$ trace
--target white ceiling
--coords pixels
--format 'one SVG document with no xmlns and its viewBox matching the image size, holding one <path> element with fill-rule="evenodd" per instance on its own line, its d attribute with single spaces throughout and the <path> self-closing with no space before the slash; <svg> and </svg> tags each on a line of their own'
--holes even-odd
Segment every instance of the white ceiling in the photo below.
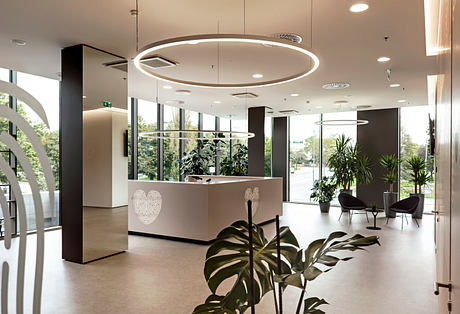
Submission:
<svg viewBox="0 0 460 314">
<path fill-rule="evenodd" d="M 283 85 L 247 90 L 260 95 L 257 99 L 243 101 L 232 98 L 229 94 L 243 90 L 215 90 L 177 86 L 170 90 L 163 89 L 164 82 L 159 83 L 159 98 L 162 103 L 168 100 L 182 100 L 186 108 L 224 116 L 244 117 L 248 106 L 270 106 L 276 111 L 294 109 L 302 113 L 311 113 L 350 110 L 356 105 L 370 105 L 374 108 L 385 108 L 406 105 L 427 105 L 426 75 L 433 74 L 434 59 L 425 56 L 423 0 L 370 0 L 370 10 L 356 15 L 348 11 L 351 0 L 313 0 L 313 21 L 311 21 L 310 0 L 247 0 L 246 5 L 246 34 L 269 35 L 282 32 L 289 32 L 301 35 L 309 48 L 311 44 L 321 63 L 319 69 L 309 77 Z M 44 0 L 38 1 L 16 0 L 0 2 L 0 10 L 3 14 L 0 20 L 0 66 L 57 79 L 60 71 L 60 48 L 76 44 L 83 43 L 132 59 L 136 53 L 135 32 L 135 18 L 129 14 L 134 7 L 135 1 L 88 0 L 72 1 Z M 217 26 L 220 33 L 243 33 L 243 1 L 225 0 L 139 0 L 140 47 L 149 43 L 167 38 L 217 32 Z M 156 81 L 139 73 L 131 64 L 128 83 L 130 95 L 154 101 L 156 95 Z M 250 76 L 255 68 L 234 66 L 227 70 L 229 76 L 236 77 Z M 330 91 L 322 89 L 322 85 L 334 81 L 350 82 L 351 87 L 344 90 Z M 265 71 L 275 73 L 287 70 L 281 62 L 274 64 L 264 64 Z M 385 68 L 391 68 L 391 83 L 401 83 L 401 88 L 390 88 L 385 73 Z M 177 96 L 174 89 L 189 89 L 193 93 L 188 96 Z M 391 57 L 391 61 L 384 64 L 376 62 L 376 58 L 384 55 Z M 235 51 L 231 57 L 236 60 L 243 59 L 245 51 Z M 11 39 L 22 39 L 28 43 L 24 46 L 17 46 L 11 43 Z M 350 103 L 341 107 L 333 104 L 338 100 L 346 100 Z M 189 52 L 184 60 L 189 64 L 194 64 Z M 201 59 L 199 64 L 206 67 L 206 60 Z M 290 93 L 300 93 L 299 97 L 291 97 Z M 396 103 L 400 99 L 407 99 L 407 103 Z M 390 36 L 389 42 L 385 42 L 384 36 Z M 181 55 L 174 55 L 174 59 L 181 59 Z M 209 65 L 213 64 L 215 60 L 211 58 Z M 197 61 L 201 54 L 196 53 Z M 215 104 L 216 99 L 223 103 Z M 309 37 L 312 29 L 313 38 Z"/>
</svg>

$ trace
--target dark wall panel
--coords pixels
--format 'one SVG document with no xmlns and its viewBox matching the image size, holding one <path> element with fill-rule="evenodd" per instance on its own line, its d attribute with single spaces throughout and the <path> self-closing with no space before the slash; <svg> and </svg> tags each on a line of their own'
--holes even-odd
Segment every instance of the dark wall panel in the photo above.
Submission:
<svg viewBox="0 0 460 314">
<path fill-rule="evenodd" d="M 357 196 L 369 205 L 375 203 L 378 207 L 383 208 L 383 192 L 388 191 L 388 184 L 384 183 L 382 178 L 384 174 L 384 170 L 379 161 L 381 156 L 385 154 L 394 154 L 399 156 L 399 108 L 363 111 L 359 111 L 357 115 L 358 119 L 368 120 L 369 124 L 357 127 L 357 143 L 360 145 L 362 152 L 370 158 L 372 165 L 371 167 L 373 176 L 371 183 L 364 185 L 358 185 L 357 190 Z M 395 188 L 397 189 L 398 184 L 395 184 Z"/>
<path fill-rule="evenodd" d="M 265 153 L 264 151 L 265 137 L 264 133 L 265 115 L 265 107 L 256 107 L 248 109 L 248 131 L 254 133 L 255 133 L 255 137 L 248 140 L 248 176 L 264 176 L 264 157 Z"/>
<path fill-rule="evenodd" d="M 289 121 L 288 117 L 277 117 L 273 119 L 272 142 L 272 177 L 283 177 L 283 200 L 288 202 L 288 197 L 289 193 L 288 188 L 289 164 L 288 162 L 289 150 Z"/>
<path fill-rule="evenodd" d="M 60 112 L 60 196 L 60 206 L 62 221 L 62 258 L 74 262 L 82 262 L 82 256 L 83 241 L 82 232 L 82 107 L 83 85 L 82 79 L 83 63 L 83 46 L 79 45 L 63 49 L 62 52 L 61 68 L 62 74 Z"/>
</svg>

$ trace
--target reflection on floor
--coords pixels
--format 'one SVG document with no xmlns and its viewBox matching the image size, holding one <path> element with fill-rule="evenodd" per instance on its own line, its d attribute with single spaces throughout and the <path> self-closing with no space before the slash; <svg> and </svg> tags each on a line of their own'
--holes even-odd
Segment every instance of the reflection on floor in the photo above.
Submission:
<svg viewBox="0 0 460 314">
<path fill-rule="evenodd" d="M 85 265 L 80 265 L 62 261 L 60 249 L 60 230 L 46 233 L 46 253 L 43 304 L 43 313 L 157 313 L 174 314 L 189 313 L 208 296 L 209 292 L 203 276 L 204 257 L 207 247 L 198 245 L 134 236 L 130 236 L 129 252 Z M 384 228 L 379 232 L 365 229 L 368 224 L 364 215 L 355 215 L 350 225 L 346 216 L 338 223 L 339 208 L 332 208 L 330 214 L 321 214 L 316 206 L 285 204 L 285 214 L 281 221 L 282 225 L 289 225 L 304 247 L 315 238 L 323 237 L 333 231 L 342 230 L 350 234 L 359 233 L 365 235 L 376 234 L 381 237 L 382 247 L 373 247 L 367 252 L 355 253 L 356 258 L 348 262 L 342 263 L 310 284 L 309 295 L 325 298 L 330 304 L 322 308 L 328 313 L 352 314 L 367 313 L 406 313 L 429 314 L 436 313 L 436 299 L 433 293 L 434 268 L 433 216 L 425 215 L 419 229 L 411 220 L 402 232 L 399 218 L 391 220 L 387 227 L 385 218 L 379 218 L 377 224 Z M 298 295 L 298 290 L 290 288 L 285 294 L 285 313 L 294 313 Z M 272 297 L 268 294 L 257 308 L 257 313 L 273 313 Z M 267 236 L 272 236 L 274 224 L 266 225 Z"/>
</svg>

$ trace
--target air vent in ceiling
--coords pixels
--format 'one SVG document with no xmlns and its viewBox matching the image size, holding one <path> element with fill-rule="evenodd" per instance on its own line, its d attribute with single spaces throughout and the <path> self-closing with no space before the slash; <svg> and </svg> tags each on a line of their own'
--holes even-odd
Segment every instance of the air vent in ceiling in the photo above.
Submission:
<svg viewBox="0 0 460 314">
<path fill-rule="evenodd" d="M 259 97 L 258 95 L 253 93 L 247 92 L 242 92 L 244 93 L 239 93 L 231 94 L 231 96 L 240 99 L 251 99 Z"/>
<path fill-rule="evenodd" d="M 344 89 L 349 87 L 350 85 L 349 83 L 343 82 L 332 82 L 330 83 L 325 84 L 321 87 L 324 89 L 333 90 L 340 89 Z"/>
<path fill-rule="evenodd" d="M 155 56 L 147 58 L 141 60 L 141 63 L 147 66 L 154 68 L 158 68 L 171 67 L 176 66 L 176 63 L 172 61 L 159 56 Z"/>
<path fill-rule="evenodd" d="M 278 33 L 273 35 L 273 37 L 277 38 L 282 39 L 296 43 L 300 43 L 302 42 L 302 38 L 300 35 L 292 33 Z"/>
<path fill-rule="evenodd" d="M 124 72 L 128 72 L 128 68 L 127 61 L 118 61 L 114 62 L 106 63 L 104 65 L 108 67 L 109 67 L 120 70 Z"/>
<path fill-rule="evenodd" d="M 296 114 L 300 113 L 296 110 L 291 109 L 289 110 L 283 110 L 277 111 L 281 114 Z"/>
<path fill-rule="evenodd" d="M 357 104 L 356 109 L 362 110 L 363 109 L 367 109 L 373 107 L 370 105 L 358 105 Z"/>
</svg>

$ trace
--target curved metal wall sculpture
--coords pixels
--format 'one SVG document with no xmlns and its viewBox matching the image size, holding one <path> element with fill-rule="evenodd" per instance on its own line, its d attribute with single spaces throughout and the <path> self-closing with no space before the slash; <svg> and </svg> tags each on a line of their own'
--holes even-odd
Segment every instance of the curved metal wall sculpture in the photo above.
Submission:
<svg viewBox="0 0 460 314">
<path fill-rule="evenodd" d="M 44 252 L 44 221 L 43 206 L 38 182 L 30 161 L 16 140 L 6 132 L 1 132 L 0 137 L 0 142 L 7 146 L 16 157 L 24 172 L 32 192 L 37 233 L 36 234 L 36 248 L 33 305 L 32 313 L 40 313 L 41 305 Z M 27 236 L 27 222 L 26 211 L 22 191 L 17 177 L 6 160 L 0 156 L 0 169 L 6 176 L 16 200 L 19 222 L 19 239 L 17 261 L 16 296 L 16 313 L 20 314 L 24 313 L 24 282 Z M 55 181 L 50 162 L 40 138 L 29 123 L 13 109 L 0 105 L 0 117 L 5 118 L 18 127 L 26 135 L 33 147 L 38 158 L 44 174 L 49 195 L 52 217 L 55 218 L 54 199 L 54 193 Z M 43 106 L 31 95 L 13 83 L 0 81 L 0 93 L 5 93 L 23 102 L 33 110 L 49 128 L 49 124 Z M 8 254 L 5 261 L 2 257 L 1 286 L 1 313 L 8 313 L 8 295 L 13 292 L 8 290 L 10 279 L 11 261 L 8 261 Z M 0 192 L 0 204 L 4 220 L 4 226 L 5 234 L 3 244 L 6 251 L 13 251 L 11 236 L 11 219 L 7 202 L 4 194 Z"/>
</svg>

